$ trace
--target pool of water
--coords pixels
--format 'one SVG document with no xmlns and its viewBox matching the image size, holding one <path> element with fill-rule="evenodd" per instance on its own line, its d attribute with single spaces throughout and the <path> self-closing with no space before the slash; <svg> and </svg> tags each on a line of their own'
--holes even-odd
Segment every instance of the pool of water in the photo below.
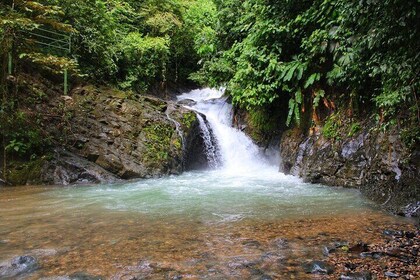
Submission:
<svg viewBox="0 0 420 280">
<path fill-rule="evenodd" d="M 21 255 L 33 255 L 40 261 L 40 268 L 32 274 L 26 275 L 27 279 L 62 279 L 75 273 L 101 276 L 105 279 L 181 279 L 262 279 L 269 276 L 273 279 L 307 279 L 313 277 L 305 274 L 301 268 L 303 262 L 322 257 L 322 246 L 337 240 L 355 240 L 374 241 L 380 233 L 376 229 L 383 225 L 407 222 L 382 212 L 370 202 L 363 198 L 358 191 L 304 183 L 295 177 L 287 176 L 272 169 L 237 174 L 231 170 L 196 171 L 164 178 L 143 180 L 120 184 L 95 186 L 41 187 L 32 186 L 0 189 L 0 262 Z"/>
<path fill-rule="evenodd" d="M 191 99 L 197 103 L 191 108 L 205 114 L 207 121 L 207 136 L 215 138 L 207 142 L 208 160 L 215 156 L 212 151 L 218 151 L 216 170 L 186 172 L 179 176 L 142 180 L 109 185 L 57 187 L 38 187 L 32 186 L 0 189 L 0 273 L 2 263 L 16 256 L 29 255 L 38 258 L 39 269 L 23 278 L 34 279 L 69 280 L 73 274 L 99 276 L 105 279 L 311 279 L 318 276 L 304 274 L 302 264 L 308 261 L 322 258 L 322 247 L 336 241 L 355 241 L 374 242 L 381 237 L 381 229 L 392 224 L 405 224 L 409 222 L 386 214 L 361 196 L 357 190 L 308 184 L 293 176 L 287 176 L 278 171 L 279 155 L 260 150 L 244 132 L 232 127 L 232 106 L 226 102 L 222 92 L 210 89 L 201 89 L 180 95 L 179 99 Z"/>
</svg>

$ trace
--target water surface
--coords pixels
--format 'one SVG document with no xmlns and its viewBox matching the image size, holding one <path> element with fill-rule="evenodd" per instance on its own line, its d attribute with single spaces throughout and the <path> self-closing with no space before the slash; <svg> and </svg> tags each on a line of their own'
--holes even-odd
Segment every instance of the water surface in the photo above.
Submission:
<svg viewBox="0 0 420 280">
<path fill-rule="evenodd" d="M 309 279 L 316 277 L 303 273 L 302 264 L 310 260 L 322 258 L 322 247 L 336 241 L 354 241 L 375 242 L 381 235 L 381 229 L 391 224 L 407 223 L 378 210 L 375 205 L 363 198 L 357 190 L 303 183 L 299 178 L 285 175 L 278 170 L 279 160 L 278 154 L 265 151 L 256 146 L 243 132 L 232 127 L 232 107 L 226 101 L 221 91 L 205 89 L 182 94 L 178 99 L 191 99 L 198 102 L 191 108 L 205 115 L 207 120 L 206 137 L 216 137 L 207 141 L 208 161 L 214 161 L 213 170 L 191 171 L 179 176 L 142 180 L 111 185 L 58 187 L 36 187 L 32 186 L 0 189 L 0 263 L 20 255 L 33 255 L 39 260 L 40 268 L 35 272 L 21 277 L 31 279 L 66 279 L 77 272 L 110 279 Z"/>
<path fill-rule="evenodd" d="M 276 279 L 290 279 L 291 275 L 300 279 L 309 278 L 303 272 L 300 265 L 307 260 L 320 258 L 322 246 L 336 240 L 362 239 L 366 242 L 375 240 L 381 225 L 403 222 L 378 210 L 355 190 L 328 187 L 303 183 L 299 179 L 276 172 L 262 172 L 239 177 L 234 174 L 214 170 L 190 172 L 177 176 L 112 185 L 94 186 L 5 188 L 0 190 L 0 262 L 18 255 L 28 254 L 37 256 L 43 266 L 28 279 L 35 279 L 70 275 L 79 272 L 102 276 L 107 279 L 176 279 L 179 275 L 186 279 L 259 279 L 266 274 Z"/>
</svg>

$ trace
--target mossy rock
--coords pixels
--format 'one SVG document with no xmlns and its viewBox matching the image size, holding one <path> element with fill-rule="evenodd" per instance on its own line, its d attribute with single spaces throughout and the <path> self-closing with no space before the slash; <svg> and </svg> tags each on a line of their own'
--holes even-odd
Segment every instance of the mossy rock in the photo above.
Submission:
<svg viewBox="0 0 420 280">
<path fill-rule="evenodd" d="M 145 140 L 147 141 L 145 142 L 147 149 L 144 155 L 145 165 L 151 167 L 158 167 L 162 165 L 162 163 L 168 160 L 171 143 L 172 135 L 174 130 L 171 125 L 162 123 L 153 123 L 152 125 L 145 127 L 142 131 Z"/>
<path fill-rule="evenodd" d="M 23 163 L 15 161 L 16 162 L 10 162 L 8 167 L 7 182 L 13 185 L 17 185 L 36 184 L 42 184 L 41 179 L 44 165 L 47 161 L 46 156 L 36 160 Z"/>
<path fill-rule="evenodd" d="M 195 112 L 190 111 L 188 112 L 183 114 L 181 122 L 181 125 L 187 129 L 187 130 L 191 129 L 191 128 L 196 121 L 197 123 L 197 119 L 198 120 Z"/>
</svg>

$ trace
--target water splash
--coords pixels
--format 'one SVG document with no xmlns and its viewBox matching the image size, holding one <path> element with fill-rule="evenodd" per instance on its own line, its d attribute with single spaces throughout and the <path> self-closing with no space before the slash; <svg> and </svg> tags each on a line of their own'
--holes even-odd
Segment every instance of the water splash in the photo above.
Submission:
<svg viewBox="0 0 420 280">
<path fill-rule="evenodd" d="M 222 90 L 208 89 L 209 88 L 190 91 L 178 96 L 178 100 L 185 100 L 189 99 L 195 101 L 195 105 L 189 107 L 205 115 L 216 137 L 220 150 L 222 166 L 221 171 L 233 174 L 246 174 L 250 172 L 258 172 L 262 170 L 270 170 L 277 173 L 278 163 L 278 159 L 274 162 L 256 145 L 253 142 L 243 131 L 232 127 L 232 122 L 233 114 L 232 105 L 227 102 L 227 98 Z"/>
</svg>

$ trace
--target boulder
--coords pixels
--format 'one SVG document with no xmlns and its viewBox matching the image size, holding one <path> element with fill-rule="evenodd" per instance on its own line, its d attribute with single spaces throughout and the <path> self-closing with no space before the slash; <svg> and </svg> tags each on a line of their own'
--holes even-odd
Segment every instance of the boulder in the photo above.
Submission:
<svg viewBox="0 0 420 280">
<path fill-rule="evenodd" d="M 89 184 L 104 183 L 110 183 L 118 181 L 119 178 L 97 165 L 75 154 L 60 148 L 61 149 L 55 149 L 51 154 L 29 162 L 12 162 L 8 169 L 8 181 L 14 185 L 24 185 L 28 184 L 33 185 L 38 185 L 42 184 L 49 185 Z"/>
<path fill-rule="evenodd" d="M 3 279 L 12 279 L 16 277 L 24 274 L 28 274 L 34 271 L 38 268 L 38 263 L 36 259 L 32 256 L 18 256 L 8 261 L 1 263 L 0 264 L 0 278 Z"/>
<path fill-rule="evenodd" d="M 363 271 L 365 272 L 348 273 L 345 275 L 341 275 L 339 279 L 342 280 L 371 280 L 372 278 L 372 274 L 369 272 Z"/>
<path fill-rule="evenodd" d="M 303 265 L 304 270 L 306 273 L 319 274 L 329 274 L 333 273 L 334 269 L 332 266 L 325 262 L 321 261 L 313 261 Z"/>
</svg>

